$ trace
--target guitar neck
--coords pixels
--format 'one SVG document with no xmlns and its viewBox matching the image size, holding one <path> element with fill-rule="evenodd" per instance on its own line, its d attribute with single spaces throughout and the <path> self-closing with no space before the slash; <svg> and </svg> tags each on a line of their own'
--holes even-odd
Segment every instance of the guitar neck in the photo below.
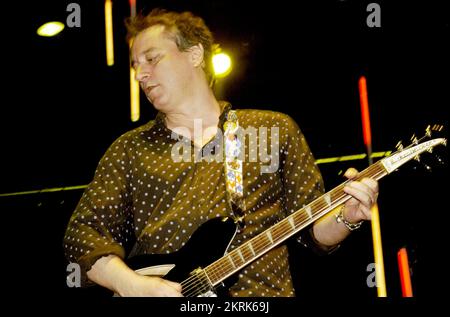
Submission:
<svg viewBox="0 0 450 317">
<path fill-rule="evenodd" d="M 210 283 L 215 286 L 250 263 L 263 255 L 273 248 L 314 222 L 352 197 L 343 191 L 344 186 L 350 181 L 346 181 L 315 200 L 306 206 L 280 221 L 276 224 L 235 249 L 205 268 L 204 271 L 209 279 Z M 378 161 L 359 173 L 357 180 L 364 178 L 372 178 L 378 180 L 388 174 L 381 161 Z"/>
</svg>

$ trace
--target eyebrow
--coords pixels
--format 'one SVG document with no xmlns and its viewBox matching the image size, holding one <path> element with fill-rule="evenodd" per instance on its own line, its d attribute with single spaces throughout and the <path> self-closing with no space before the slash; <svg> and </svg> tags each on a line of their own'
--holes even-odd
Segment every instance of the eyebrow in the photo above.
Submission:
<svg viewBox="0 0 450 317">
<path fill-rule="evenodd" d="M 151 47 L 147 49 L 144 52 L 140 53 L 144 55 L 146 54 L 153 51 L 157 50 L 159 49 L 155 47 Z M 131 59 L 131 64 L 133 64 L 137 62 L 137 61 L 132 58 Z"/>
</svg>

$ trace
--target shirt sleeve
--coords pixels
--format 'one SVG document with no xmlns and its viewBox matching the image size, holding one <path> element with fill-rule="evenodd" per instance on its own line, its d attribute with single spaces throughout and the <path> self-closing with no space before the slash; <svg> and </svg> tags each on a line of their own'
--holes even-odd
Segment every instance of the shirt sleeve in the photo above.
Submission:
<svg viewBox="0 0 450 317">
<path fill-rule="evenodd" d="M 86 273 L 99 258 L 107 255 L 114 254 L 122 258 L 125 258 L 126 248 L 133 235 L 130 197 L 128 185 L 131 171 L 130 164 L 126 150 L 127 140 L 120 137 L 113 143 L 99 162 L 93 179 L 84 192 L 78 204 L 69 221 L 64 238 L 64 248 L 67 260 L 80 264 L 81 272 L 81 286 L 87 286 L 93 283 L 88 280 Z"/>
<path fill-rule="evenodd" d="M 281 145 L 280 152 L 281 165 L 282 169 L 281 171 L 285 193 L 285 209 L 289 215 L 304 207 L 315 199 L 324 194 L 324 186 L 322 176 L 303 134 L 295 121 L 289 115 L 282 115 L 280 130 Z M 311 248 L 316 254 L 327 254 L 335 250 L 338 246 L 328 247 L 318 242 L 314 237 L 311 224 L 301 231 L 297 239 L 302 245 Z"/>
</svg>

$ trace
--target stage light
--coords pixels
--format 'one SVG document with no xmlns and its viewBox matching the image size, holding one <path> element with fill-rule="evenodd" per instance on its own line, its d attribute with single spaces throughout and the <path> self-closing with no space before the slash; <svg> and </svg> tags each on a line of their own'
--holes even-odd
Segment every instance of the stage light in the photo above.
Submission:
<svg viewBox="0 0 450 317">
<path fill-rule="evenodd" d="M 114 65 L 114 54 L 113 33 L 113 29 L 112 8 L 112 1 L 110 0 L 105 0 L 104 6 L 105 16 L 105 25 L 106 47 L 106 51 L 107 65 L 110 66 Z"/>
<path fill-rule="evenodd" d="M 44 24 L 38 28 L 37 33 L 39 36 L 50 37 L 54 36 L 60 33 L 64 28 L 64 24 L 60 22 L 56 21 L 52 21 Z"/>
<path fill-rule="evenodd" d="M 130 66 L 130 117 L 132 122 L 137 122 L 140 117 L 140 90 L 139 83 L 135 77 L 135 72 L 134 68 Z M 130 16 L 135 18 L 136 14 L 136 0 L 129 0 L 130 10 Z M 132 39 L 129 42 L 129 49 L 131 52 L 132 43 Z"/>
<path fill-rule="evenodd" d="M 376 202 L 371 209 L 372 219 L 371 224 L 372 232 L 373 248 L 376 272 L 377 293 L 378 297 L 387 297 L 387 292 L 385 279 L 385 275 L 382 244 L 378 205 Z M 366 148 L 369 166 L 373 163 L 372 156 L 372 144 L 369 107 L 367 88 L 367 81 L 365 76 L 361 76 L 359 79 L 358 84 L 360 98 L 361 116 L 363 131 L 363 137 Z"/>
<path fill-rule="evenodd" d="M 402 247 L 397 253 L 398 264 L 399 270 L 400 280 L 402 291 L 402 296 L 405 297 L 413 297 L 413 293 L 411 279 L 411 275 L 408 258 L 407 251 L 405 247 Z"/>
<path fill-rule="evenodd" d="M 135 70 L 130 63 L 130 117 L 132 122 L 136 122 L 139 120 L 140 116 L 140 88 L 138 80 L 136 80 L 136 74 Z M 130 39 L 129 43 L 129 49 L 131 52 L 131 48 L 133 43 L 133 39 Z"/>
<path fill-rule="evenodd" d="M 227 76 L 231 71 L 231 65 L 232 67 L 231 59 L 228 55 L 222 52 L 213 55 L 212 59 L 215 77 L 219 77 L 218 78 Z"/>
<path fill-rule="evenodd" d="M 135 71 L 131 66 L 130 68 L 130 114 L 131 120 L 132 122 L 136 122 L 139 120 L 140 116 L 140 89 L 138 81 L 135 78 Z"/>
</svg>

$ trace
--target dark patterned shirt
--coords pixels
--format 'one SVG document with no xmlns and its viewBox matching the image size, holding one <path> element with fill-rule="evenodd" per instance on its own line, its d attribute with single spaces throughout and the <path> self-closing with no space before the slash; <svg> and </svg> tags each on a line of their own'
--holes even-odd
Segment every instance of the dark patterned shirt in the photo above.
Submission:
<svg viewBox="0 0 450 317">
<path fill-rule="evenodd" d="M 172 131 L 165 126 L 163 113 L 159 113 L 154 120 L 119 137 L 109 148 L 99 163 L 93 179 L 84 193 L 69 222 L 64 241 L 64 246 L 68 260 L 80 264 L 84 285 L 90 284 L 85 274 L 100 257 L 113 254 L 123 258 L 137 254 L 170 253 L 180 249 L 200 225 L 212 218 L 228 216 L 233 213 L 226 191 L 223 162 L 215 160 L 197 160 L 174 162 L 171 155 L 173 145 L 179 140 L 172 138 Z M 233 239 L 232 249 L 263 231 L 281 219 L 323 194 L 323 184 L 321 176 L 303 135 L 292 118 L 279 112 L 256 110 L 236 110 L 240 126 L 244 129 L 251 128 L 267 128 L 267 135 L 258 135 L 257 142 L 266 137 L 270 145 L 272 141 L 272 129 L 278 129 L 274 135 L 279 150 L 271 156 L 280 164 L 271 172 L 261 173 L 261 168 L 270 166 L 270 162 L 262 162 L 258 154 L 256 163 L 248 158 L 253 155 L 255 138 L 246 139 L 247 149 L 243 166 L 245 213 L 245 225 Z M 289 267 L 287 246 L 282 245 L 273 249 L 240 271 L 237 283 L 230 288 L 230 296 L 295 296 Z M 222 111 L 218 128 L 220 133 L 231 105 L 221 101 Z"/>
</svg>

